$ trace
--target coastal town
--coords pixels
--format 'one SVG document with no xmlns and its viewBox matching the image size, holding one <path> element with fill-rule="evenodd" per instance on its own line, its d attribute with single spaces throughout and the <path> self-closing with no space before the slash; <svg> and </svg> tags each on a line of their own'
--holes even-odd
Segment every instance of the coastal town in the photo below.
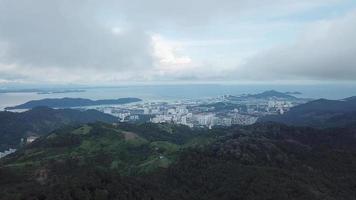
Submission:
<svg viewBox="0 0 356 200">
<path fill-rule="evenodd" d="M 267 91 L 263 93 L 255 95 L 249 95 L 235 96 L 227 95 L 214 98 L 185 100 L 166 102 L 165 101 L 159 102 L 142 102 L 120 105 L 98 106 L 93 108 L 102 112 L 116 116 L 120 122 L 141 122 L 164 123 L 182 124 L 191 127 L 206 127 L 211 128 L 215 126 L 248 125 L 254 124 L 260 116 L 271 115 L 281 115 L 288 111 L 292 107 L 306 102 L 307 100 L 274 91 Z"/>
</svg>

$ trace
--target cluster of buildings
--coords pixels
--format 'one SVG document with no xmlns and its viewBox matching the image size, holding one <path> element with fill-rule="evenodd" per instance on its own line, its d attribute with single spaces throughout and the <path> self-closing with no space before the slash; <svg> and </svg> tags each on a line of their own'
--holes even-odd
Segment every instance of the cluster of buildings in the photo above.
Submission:
<svg viewBox="0 0 356 200">
<path fill-rule="evenodd" d="M 267 115 L 282 115 L 293 107 L 306 102 L 306 99 L 292 98 L 282 98 L 271 95 L 262 97 L 255 95 L 249 95 L 240 97 L 230 96 L 221 96 L 216 98 L 188 100 L 184 100 L 171 102 L 143 102 L 115 105 L 104 105 L 89 108 L 96 109 L 102 112 L 116 116 L 120 122 L 138 122 L 167 123 L 181 124 L 191 127 L 206 127 L 211 128 L 215 126 L 248 125 L 256 123 L 259 117 Z M 21 144 L 28 144 L 36 140 L 37 136 L 29 136 L 21 140 Z M 10 149 L 0 153 L 1 158 L 16 151 L 16 149 Z"/>
<path fill-rule="evenodd" d="M 148 102 L 115 106 L 96 107 L 98 110 L 118 117 L 120 122 L 134 122 L 136 121 L 158 123 L 169 123 L 180 124 L 192 127 L 208 127 L 210 128 L 216 126 L 229 126 L 237 124 L 240 125 L 249 125 L 255 123 L 259 117 L 268 114 L 282 114 L 292 106 L 292 104 L 288 102 L 277 101 L 273 101 L 255 104 L 247 103 L 249 104 L 235 104 L 236 106 L 230 109 L 226 109 L 220 110 L 214 107 L 214 103 L 217 103 L 217 99 L 210 99 L 212 100 L 197 101 L 171 102 Z M 222 99 L 218 99 L 220 103 Z"/>
<path fill-rule="evenodd" d="M 271 100 L 269 101 L 268 102 L 267 111 L 270 112 L 270 111 L 275 112 L 280 114 L 284 114 L 287 111 L 294 106 L 292 102 L 288 101 L 283 101 Z"/>
<path fill-rule="evenodd" d="M 118 117 L 120 122 L 134 122 L 136 121 L 158 123 L 169 123 L 182 124 L 191 127 L 208 127 L 210 128 L 216 126 L 246 125 L 255 124 L 259 117 L 267 115 L 281 115 L 288 111 L 295 106 L 306 102 L 306 100 L 288 96 L 286 97 L 276 97 L 275 91 L 270 91 L 262 94 L 267 94 L 273 92 L 274 94 L 270 95 L 266 95 L 261 98 L 261 95 L 251 95 L 239 97 L 231 96 L 226 95 L 214 98 L 195 100 L 184 100 L 172 102 L 143 102 L 123 105 L 99 107 L 95 108 L 101 111 Z"/>
<path fill-rule="evenodd" d="M 207 127 L 211 128 L 214 126 L 230 126 L 235 124 L 244 125 L 249 125 L 254 123 L 257 121 L 258 117 L 250 115 L 245 115 L 237 113 L 229 113 L 224 115 L 212 112 L 208 112 L 196 113 L 189 112 L 185 114 L 166 114 L 158 115 L 154 117 L 149 120 L 153 123 L 163 123 L 165 122 L 185 125 L 191 127 Z"/>
</svg>

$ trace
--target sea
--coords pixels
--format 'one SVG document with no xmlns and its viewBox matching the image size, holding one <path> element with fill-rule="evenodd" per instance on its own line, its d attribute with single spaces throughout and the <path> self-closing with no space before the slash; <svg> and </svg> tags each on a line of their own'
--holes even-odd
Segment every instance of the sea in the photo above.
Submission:
<svg viewBox="0 0 356 200">
<path fill-rule="evenodd" d="M 86 90 L 83 92 L 57 93 L 44 94 L 19 92 L 15 93 L 0 93 L 0 109 L 4 109 L 6 107 L 21 104 L 31 100 L 35 100 L 47 98 L 61 98 L 65 97 L 80 98 L 86 98 L 95 100 L 102 99 L 113 99 L 127 97 L 135 97 L 143 99 L 145 101 L 171 101 L 191 99 L 198 99 L 216 97 L 224 95 L 232 95 L 253 94 L 262 92 L 268 90 L 274 90 L 282 92 L 300 92 L 301 94 L 295 96 L 303 98 L 311 98 L 316 99 L 320 98 L 333 99 L 341 99 L 352 96 L 356 96 L 356 84 L 348 84 L 325 84 L 303 85 L 286 85 L 246 84 L 194 84 L 160 85 L 136 85 L 109 87 L 99 87 L 79 88 Z"/>
</svg>

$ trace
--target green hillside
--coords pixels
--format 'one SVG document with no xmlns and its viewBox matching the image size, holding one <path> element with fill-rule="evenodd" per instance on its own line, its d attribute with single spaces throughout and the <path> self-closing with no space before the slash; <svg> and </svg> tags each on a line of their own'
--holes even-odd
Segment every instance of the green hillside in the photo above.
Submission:
<svg viewBox="0 0 356 200">
<path fill-rule="evenodd" d="M 334 100 L 320 99 L 296 106 L 290 109 L 289 111 L 282 115 L 268 115 L 259 119 L 259 121 L 271 121 L 290 125 L 301 126 L 306 126 L 322 128 L 343 127 L 352 125 L 356 124 L 356 97 L 350 97 L 345 99 L 339 100 Z"/>
<path fill-rule="evenodd" d="M 288 199 L 318 199 L 347 200 L 356 198 L 356 139 L 354 129 L 350 128 L 321 130 L 310 128 L 300 128 L 270 123 L 260 124 L 244 127 L 236 127 L 207 130 L 203 129 L 191 129 L 184 126 L 168 124 L 123 124 L 113 125 L 102 123 L 92 123 L 88 124 L 64 127 L 40 138 L 11 155 L 0 160 L 0 199 L 106 199 L 163 199 L 167 200 L 186 199 L 240 199 L 244 200 L 261 199 L 283 200 Z"/>
<path fill-rule="evenodd" d="M 9 148 L 18 148 L 21 142 L 21 138 L 26 138 L 30 136 L 39 136 L 47 134 L 54 130 L 66 125 L 75 124 L 87 123 L 99 121 L 108 123 L 112 123 L 117 121 L 116 117 L 94 110 L 90 110 L 82 111 L 70 109 L 53 109 L 45 107 L 37 107 L 28 111 L 20 113 L 8 112 L 6 111 L 0 112 L 0 152 Z"/>
</svg>

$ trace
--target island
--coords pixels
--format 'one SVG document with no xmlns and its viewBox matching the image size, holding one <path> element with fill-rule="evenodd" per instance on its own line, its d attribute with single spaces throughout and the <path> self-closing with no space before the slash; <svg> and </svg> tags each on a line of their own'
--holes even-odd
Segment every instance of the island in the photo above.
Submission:
<svg viewBox="0 0 356 200">
<path fill-rule="evenodd" d="M 255 94 L 244 94 L 239 96 L 235 96 L 229 95 L 227 98 L 230 100 L 248 100 L 265 99 L 274 99 L 293 100 L 297 100 L 298 98 L 289 94 L 281 92 L 274 90 L 269 90 L 261 93 Z"/>
<path fill-rule="evenodd" d="M 62 108 L 83 107 L 87 106 L 108 105 L 114 105 L 132 103 L 142 101 L 141 99 L 128 97 L 129 98 L 109 99 L 99 100 L 95 100 L 80 98 L 49 98 L 38 100 L 33 100 L 16 106 L 10 107 L 6 107 L 5 110 L 24 109 L 31 109 L 36 107 L 43 106 L 53 108 Z"/>
<path fill-rule="evenodd" d="M 71 93 L 75 93 L 86 92 L 86 90 L 76 89 L 72 89 L 74 90 L 59 90 L 49 91 L 45 91 L 37 92 L 37 94 L 58 94 Z"/>
</svg>

